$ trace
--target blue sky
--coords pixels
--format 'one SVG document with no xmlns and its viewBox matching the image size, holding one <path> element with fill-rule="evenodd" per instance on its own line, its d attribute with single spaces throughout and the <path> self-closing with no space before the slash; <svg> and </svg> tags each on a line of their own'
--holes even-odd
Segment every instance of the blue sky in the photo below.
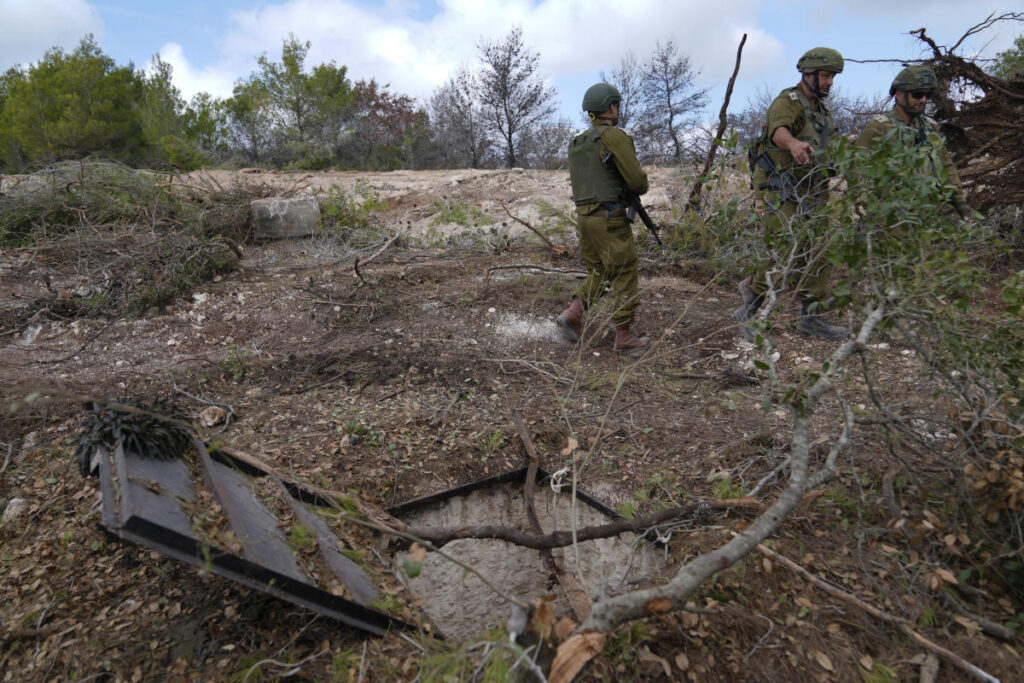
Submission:
<svg viewBox="0 0 1024 683">
<path fill-rule="evenodd" d="M 469 0 L 264 0 L 184 0 L 151 2 L 122 0 L 0 0 L 0 69 L 35 62 L 53 45 L 71 50 L 86 33 L 93 33 L 104 52 L 122 64 L 147 65 L 155 53 L 173 65 L 176 84 L 187 99 L 200 90 L 227 97 L 235 81 L 253 72 L 260 53 L 279 58 L 282 39 L 291 33 L 312 43 L 309 64 L 333 60 L 348 67 L 351 78 L 374 78 L 423 101 L 460 65 L 474 66 L 479 39 L 497 39 L 519 24 L 528 45 L 541 54 L 541 71 L 558 91 L 559 113 L 575 122 L 582 91 L 630 51 L 643 60 L 657 41 L 673 39 L 700 72 L 700 84 L 712 89 L 707 119 L 716 118 L 741 34 L 749 34 L 732 109 L 739 110 L 760 87 L 776 91 L 797 81 L 795 62 L 802 52 L 819 44 L 837 48 L 850 59 L 921 57 L 922 44 L 906 32 L 923 26 L 939 44 L 952 44 L 969 28 L 990 14 L 1014 10 L 1010 4 L 973 5 L 959 0 L 833 0 L 829 2 L 797 2 L 793 0 L 737 0 L 710 4 L 702 0 L 504 0 L 498 3 Z M 872 97 L 887 90 L 898 64 L 850 64 L 836 82 L 842 94 Z M 992 56 L 1024 32 L 1024 22 L 1006 22 L 966 42 L 960 53 Z"/>
</svg>

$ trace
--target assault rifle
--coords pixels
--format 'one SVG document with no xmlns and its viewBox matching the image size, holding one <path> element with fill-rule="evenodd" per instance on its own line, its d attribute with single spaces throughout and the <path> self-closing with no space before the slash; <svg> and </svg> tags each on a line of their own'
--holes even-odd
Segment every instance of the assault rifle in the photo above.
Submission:
<svg viewBox="0 0 1024 683">
<path fill-rule="evenodd" d="M 763 169 L 767 176 L 767 182 L 759 183 L 757 189 L 774 191 L 779 193 L 780 202 L 792 201 L 798 205 L 798 215 L 802 216 L 811 212 L 809 208 L 796 188 L 796 178 L 790 169 L 780 171 L 767 152 L 763 152 L 755 158 L 755 164 Z"/>
<path fill-rule="evenodd" d="M 639 195 L 630 190 L 626 190 L 626 198 L 628 203 L 627 216 L 630 223 L 638 216 L 646 227 L 648 228 L 655 238 L 659 246 L 664 246 L 658 234 L 658 228 L 653 222 L 641 202 Z"/>
</svg>

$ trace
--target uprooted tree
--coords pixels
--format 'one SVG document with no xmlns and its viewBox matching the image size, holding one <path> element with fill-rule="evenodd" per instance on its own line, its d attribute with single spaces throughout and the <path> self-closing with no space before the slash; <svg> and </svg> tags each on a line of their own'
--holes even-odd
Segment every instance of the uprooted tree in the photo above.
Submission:
<svg viewBox="0 0 1024 683">
<path fill-rule="evenodd" d="M 939 81 L 934 106 L 934 114 L 962 171 L 962 178 L 975 184 L 974 199 L 980 208 L 998 205 L 1020 204 L 1024 199 L 1024 160 L 1024 119 L 1020 116 L 1024 108 L 1024 73 L 1013 68 L 1014 59 L 1020 59 L 1019 54 L 1009 50 L 998 58 L 993 72 L 986 71 L 978 61 L 957 54 L 965 40 L 1001 22 L 1024 22 L 1024 13 L 1012 12 L 996 16 L 992 15 L 969 29 L 951 46 L 938 45 L 923 28 L 910 32 L 926 45 L 931 54 L 923 60 L 935 69 Z"/>
</svg>

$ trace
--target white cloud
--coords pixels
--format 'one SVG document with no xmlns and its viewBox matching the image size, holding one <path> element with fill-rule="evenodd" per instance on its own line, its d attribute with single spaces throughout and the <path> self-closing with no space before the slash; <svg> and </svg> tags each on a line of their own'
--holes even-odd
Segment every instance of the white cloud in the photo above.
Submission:
<svg viewBox="0 0 1024 683">
<path fill-rule="evenodd" d="M 102 30 L 102 22 L 87 0 L 0 0 L 0 26 L 3 32 L 0 41 L 0 71 L 16 64 L 26 65 L 40 60 L 50 47 L 60 47 L 66 50 L 73 49 L 86 34 L 93 33 L 98 37 Z"/>
<path fill-rule="evenodd" d="M 780 68 L 784 50 L 779 40 L 755 25 L 759 0 L 712 4 L 696 0 L 678 0 L 670 4 L 659 0 L 636 0 L 628 5 L 618 0 L 510 0 L 499 3 L 485 3 L 474 0 L 439 0 L 437 14 L 423 21 L 401 15 L 402 2 L 390 3 L 379 11 L 369 11 L 347 0 L 290 0 L 232 14 L 232 27 L 222 42 L 221 70 L 244 78 L 255 68 L 255 58 L 262 53 L 279 60 L 282 40 L 290 34 L 313 44 L 308 57 L 309 65 L 332 60 L 347 67 L 351 79 L 374 78 L 399 92 L 424 99 L 460 65 L 476 63 L 480 40 L 499 40 L 517 25 L 522 27 L 526 44 L 541 55 L 540 71 L 566 82 L 595 79 L 600 71 L 610 71 L 630 49 L 642 60 L 659 40 L 673 39 L 708 84 L 722 82 L 731 72 L 740 35 L 748 33 L 742 75 L 756 79 Z M 560 97 L 575 101 L 576 92 L 561 92 Z M 178 86 L 187 91 L 184 81 L 194 77 L 182 75 Z"/>
<path fill-rule="evenodd" d="M 158 52 L 160 59 L 171 65 L 174 85 L 180 90 L 183 98 L 187 101 L 200 92 L 205 92 L 216 97 L 225 98 L 231 96 L 236 77 L 227 70 L 211 66 L 200 68 L 194 67 L 185 55 L 182 47 L 176 43 L 168 43 L 160 48 Z"/>
</svg>

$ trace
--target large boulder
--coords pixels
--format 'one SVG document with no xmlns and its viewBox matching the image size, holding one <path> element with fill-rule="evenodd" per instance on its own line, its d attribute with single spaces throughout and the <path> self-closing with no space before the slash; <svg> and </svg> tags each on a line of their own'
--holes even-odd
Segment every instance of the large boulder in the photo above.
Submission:
<svg viewBox="0 0 1024 683">
<path fill-rule="evenodd" d="M 308 237 L 314 233 L 319 223 L 320 213 L 317 201 L 311 197 L 290 199 L 273 198 L 254 200 L 250 205 L 255 239 L 274 239 Z"/>
</svg>

